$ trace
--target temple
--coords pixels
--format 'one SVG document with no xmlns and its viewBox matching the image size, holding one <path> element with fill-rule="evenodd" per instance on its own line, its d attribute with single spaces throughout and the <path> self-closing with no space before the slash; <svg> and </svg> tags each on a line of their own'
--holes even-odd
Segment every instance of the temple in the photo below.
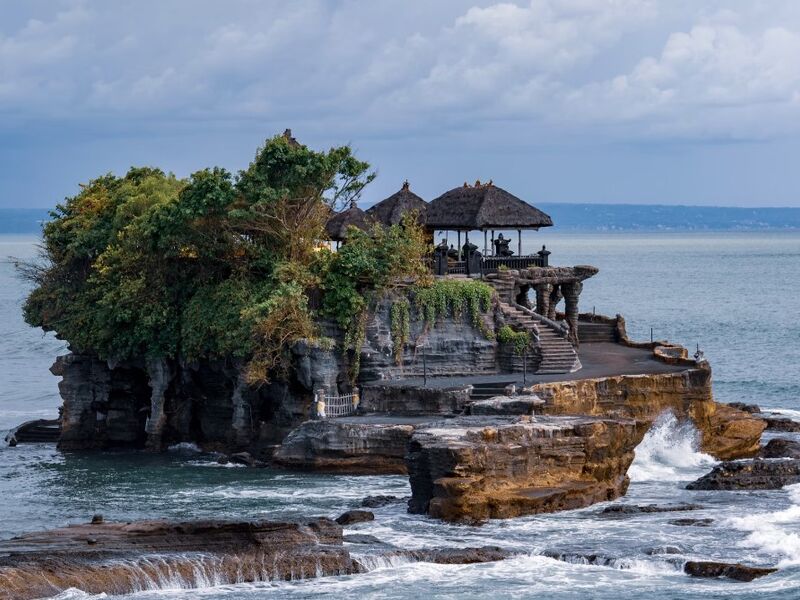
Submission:
<svg viewBox="0 0 800 600">
<path fill-rule="evenodd" d="M 544 245 L 535 253 L 523 254 L 523 231 L 534 231 L 554 225 L 550 216 L 493 183 L 463 184 L 444 193 L 429 203 L 411 191 L 407 180 L 398 191 L 365 211 L 353 204 L 346 210 L 331 216 L 327 228 L 330 239 L 338 244 L 345 241 L 349 226 L 366 229 L 376 223 L 384 226 L 399 225 L 406 214 L 424 224 L 434 246 L 431 264 L 434 275 L 439 278 L 470 278 L 483 281 L 496 289 L 499 311 L 505 323 L 518 331 L 527 332 L 534 340 L 533 351 L 518 368 L 540 373 L 570 373 L 581 368 L 577 350 L 579 343 L 579 298 L 585 281 L 599 271 L 588 265 L 554 267 L 550 265 L 550 253 Z M 477 233 L 482 249 L 469 239 Z M 557 310 L 562 299 L 564 303 L 563 311 Z M 521 361 L 504 361 L 512 365 Z"/>
</svg>

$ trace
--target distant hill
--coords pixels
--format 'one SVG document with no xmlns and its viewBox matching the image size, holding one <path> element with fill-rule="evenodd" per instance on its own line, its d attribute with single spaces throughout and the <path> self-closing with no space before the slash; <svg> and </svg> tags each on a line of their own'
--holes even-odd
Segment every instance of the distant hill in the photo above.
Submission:
<svg viewBox="0 0 800 600">
<path fill-rule="evenodd" d="M 550 215 L 558 231 L 735 231 L 800 230 L 800 208 L 750 208 L 650 205 L 602 204 L 536 203 L 538 207 Z M 38 234 L 41 230 L 41 223 L 49 218 L 49 209 L 0 209 L 0 234 Z"/>
<path fill-rule="evenodd" d="M 800 208 L 749 208 L 658 205 L 540 203 L 536 203 L 538 207 L 550 215 L 558 230 L 593 231 L 751 231 L 774 230 L 800 230 Z"/>
<path fill-rule="evenodd" d="M 16 234 L 41 233 L 41 223 L 49 218 L 49 209 L 8 209 L 4 208 L 0 210 L 0 233 L 5 234 Z"/>
</svg>

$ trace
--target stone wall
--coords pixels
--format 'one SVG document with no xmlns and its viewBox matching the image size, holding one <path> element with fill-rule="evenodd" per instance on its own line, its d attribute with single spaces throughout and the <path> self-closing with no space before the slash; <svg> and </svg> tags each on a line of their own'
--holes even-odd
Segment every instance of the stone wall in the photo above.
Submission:
<svg viewBox="0 0 800 600">
<path fill-rule="evenodd" d="M 429 329 L 412 308 L 410 324 L 410 338 L 404 348 L 401 364 L 397 364 L 394 357 L 390 314 L 392 305 L 398 298 L 390 293 L 379 302 L 367 325 L 365 342 L 361 352 L 361 381 L 370 381 L 408 377 L 422 377 L 424 368 L 429 376 L 446 375 L 476 375 L 493 373 L 497 370 L 495 354 L 497 344 L 472 326 L 467 315 L 462 319 L 445 318 Z M 491 311 L 484 316 L 485 326 L 490 331 L 494 331 L 494 313 Z"/>
<path fill-rule="evenodd" d="M 361 387 L 361 395 L 360 412 L 368 413 L 381 413 L 406 416 L 427 415 L 452 415 L 461 414 L 470 401 L 470 390 L 469 386 L 449 388 L 428 388 L 416 386 L 371 384 Z"/>
</svg>

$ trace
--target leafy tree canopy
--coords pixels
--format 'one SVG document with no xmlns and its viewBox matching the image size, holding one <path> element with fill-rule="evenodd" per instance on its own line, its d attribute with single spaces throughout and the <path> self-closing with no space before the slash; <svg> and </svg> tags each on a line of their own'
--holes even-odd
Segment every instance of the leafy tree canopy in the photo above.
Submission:
<svg viewBox="0 0 800 600">
<path fill-rule="evenodd" d="M 419 229 L 397 227 L 368 234 L 355 232 L 339 254 L 319 250 L 325 223 L 332 212 L 359 194 L 375 175 L 345 145 L 322 153 L 302 146 L 286 134 L 269 139 L 249 166 L 235 176 L 221 168 L 203 169 L 182 180 L 155 168 L 133 168 L 123 177 L 106 174 L 82 186 L 80 192 L 57 206 L 43 230 L 43 263 L 24 269 L 36 285 L 24 305 L 26 321 L 65 338 L 76 352 L 90 352 L 107 359 L 174 358 L 190 359 L 236 357 L 249 360 L 254 381 L 264 380 L 281 362 L 292 340 L 316 335 L 315 313 L 309 306 L 309 292 L 316 288 L 325 292 L 325 313 L 343 323 L 345 311 L 362 309 L 364 294 L 418 268 L 408 268 L 408 257 L 422 257 L 425 245 Z"/>
</svg>

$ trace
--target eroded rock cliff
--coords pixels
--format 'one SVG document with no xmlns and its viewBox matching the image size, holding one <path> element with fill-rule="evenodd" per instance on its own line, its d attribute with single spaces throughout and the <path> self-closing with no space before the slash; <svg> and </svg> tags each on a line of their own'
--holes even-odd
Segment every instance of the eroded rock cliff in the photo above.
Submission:
<svg viewBox="0 0 800 600">
<path fill-rule="evenodd" d="M 720 459 L 729 459 L 753 456 L 759 452 L 761 434 L 765 427 L 764 421 L 746 412 L 713 401 L 710 369 L 699 366 L 678 372 L 640 375 L 628 375 L 539 384 L 532 386 L 530 390 L 546 402 L 540 411 L 546 414 L 577 414 L 615 416 L 639 419 L 652 423 L 664 410 L 672 410 L 678 417 L 691 419 L 700 432 L 702 450 Z"/>
<path fill-rule="evenodd" d="M 626 473 L 634 457 L 633 451 L 644 435 L 648 425 L 631 419 L 592 417 L 542 417 L 532 421 L 530 417 L 463 417 L 418 427 L 412 435 L 407 460 L 412 492 L 408 510 L 451 521 L 479 522 L 491 518 L 501 518 L 584 507 L 596 502 L 614 499 L 624 494 L 629 482 Z"/>
</svg>

